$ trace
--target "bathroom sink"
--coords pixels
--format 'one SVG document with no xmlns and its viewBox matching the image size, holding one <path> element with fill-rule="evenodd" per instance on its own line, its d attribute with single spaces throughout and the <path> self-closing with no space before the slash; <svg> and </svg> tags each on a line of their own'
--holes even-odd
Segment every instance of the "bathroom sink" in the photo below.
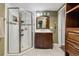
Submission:
<svg viewBox="0 0 79 59">
<path fill-rule="evenodd" d="M 53 32 L 49 29 L 39 29 L 34 32 L 45 33 L 51 33 Z"/>
</svg>

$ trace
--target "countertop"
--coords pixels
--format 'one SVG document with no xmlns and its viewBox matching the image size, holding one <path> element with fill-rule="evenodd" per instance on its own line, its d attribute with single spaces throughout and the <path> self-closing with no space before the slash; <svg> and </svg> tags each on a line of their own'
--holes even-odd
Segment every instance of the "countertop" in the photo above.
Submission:
<svg viewBox="0 0 79 59">
<path fill-rule="evenodd" d="M 52 33 L 54 32 L 49 29 L 39 29 L 34 32 L 39 33 Z"/>
</svg>

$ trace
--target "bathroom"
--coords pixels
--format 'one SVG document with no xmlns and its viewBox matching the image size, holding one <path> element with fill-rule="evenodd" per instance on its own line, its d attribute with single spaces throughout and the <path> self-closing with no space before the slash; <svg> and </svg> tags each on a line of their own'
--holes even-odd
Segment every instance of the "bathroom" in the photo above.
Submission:
<svg viewBox="0 0 79 59">
<path fill-rule="evenodd" d="M 62 36 L 66 35 L 62 33 L 61 30 L 62 30 L 61 27 L 62 25 L 63 29 L 64 27 L 64 23 L 62 23 L 65 20 L 63 20 L 65 16 L 64 9 L 64 3 L 6 3 L 5 6 L 5 29 L 6 27 L 5 34 L 5 50 L 6 48 L 5 54 L 7 55 L 32 55 L 36 48 L 37 49 L 36 51 L 40 51 L 41 50 L 45 51 L 47 48 L 47 51 L 53 50 L 54 48 L 54 46 L 58 46 L 60 48 L 62 44 L 64 47 L 65 42 L 64 44 L 64 37 Z M 33 48 L 34 50 L 33 52 L 31 52 L 31 54 L 26 54 L 28 53 L 27 52 L 30 53 L 28 51 L 32 50 Z M 58 53 L 60 53 L 60 55 L 64 55 L 64 52 L 63 51 Z M 62 21 L 60 20 L 61 18 L 62 16 Z M 48 53 L 51 55 L 52 55 L 52 53 Z M 60 24 L 61 23 L 61 26 L 58 25 L 60 25 Z M 64 12 L 61 12 L 62 11 Z M 60 49 L 59 50 L 60 52 Z"/>
</svg>

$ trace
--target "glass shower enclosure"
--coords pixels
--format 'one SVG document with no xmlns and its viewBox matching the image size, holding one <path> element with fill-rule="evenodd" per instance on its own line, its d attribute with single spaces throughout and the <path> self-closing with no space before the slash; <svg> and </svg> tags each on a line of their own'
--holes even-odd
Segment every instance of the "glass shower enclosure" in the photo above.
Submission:
<svg viewBox="0 0 79 59">
<path fill-rule="evenodd" d="M 7 37 L 8 35 L 7 41 L 8 39 L 8 46 L 7 44 L 8 48 L 8 52 L 9 54 L 12 53 L 12 54 L 16 53 L 20 53 L 32 47 L 33 44 L 31 43 L 33 42 L 32 39 L 32 13 L 28 11 L 22 11 L 17 7 L 9 7 L 8 10 L 8 15 L 7 26 L 8 30 L 7 28 L 8 33 Z"/>
</svg>

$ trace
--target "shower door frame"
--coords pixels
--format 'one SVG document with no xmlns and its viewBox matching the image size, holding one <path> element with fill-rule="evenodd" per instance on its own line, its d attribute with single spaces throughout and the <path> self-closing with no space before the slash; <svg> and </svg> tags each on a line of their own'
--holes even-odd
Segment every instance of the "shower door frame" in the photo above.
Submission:
<svg viewBox="0 0 79 59">
<path fill-rule="evenodd" d="M 33 21 L 32 21 L 32 15 L 34 14 L 31 11 L 25 10 L 24 11 L 31 13 L 31 23 L 30 26 L 31 26 L 31 40 L 32 40 L 32 42 L 31 42 L 31 48 L 33 47 Z M 23 52 L 27 50 L 30 49 L 29 47 L 29 48 L 22 51 L 22 50 L 20 50 L 20 52 Z M 21 44 L 22 44 L 20 40 L 20 43 L 21 43 L 20 45 L 20 49 L 23 49 L 21 48 Z M 21 22 L 20 22 L 20 25 L 21 25 Z M 28 26 L 28 24 L 25 25 Z M 20 14 L 21 17 L 21 14 Z M 21 26 L 20 26 L 21 29 Z M 22 39 L 21 39 L 22 40 Z"/>
<path fill-rule="evenodd" d="M 8 24 L 9 20 L 9 9 L 18 9 L 19 19 L 19 31 L 18 29 L 19 33 L 19 53 L 24 52 L 22 51 L 21 50 L 21 43 L 22 45 L 21 40 L 22 40 L 21 37 L 21 16 L 19 7 L 11 7 L 7 8 L 7 18 L 8 16 L 7 20 L 8 18 L 7 23 L 7 33 L 8 31 L 7 36 L 7 53 L 10 54 L 18 54 L 16 53 L 10 53 L 9 50 L 9 22 Z M 26 12 L 30 12 L 31 14 L 31 38 L 32 42 L 31 45 L 31 49 L 33 46 L 33 25 L 32 16 L 32 12 L 26 10 Z M 26 50 L 28 50 L 27 48 Z M 25 50 L 24 49 L 24 51 L 25 51 Z"/>
</svg>

